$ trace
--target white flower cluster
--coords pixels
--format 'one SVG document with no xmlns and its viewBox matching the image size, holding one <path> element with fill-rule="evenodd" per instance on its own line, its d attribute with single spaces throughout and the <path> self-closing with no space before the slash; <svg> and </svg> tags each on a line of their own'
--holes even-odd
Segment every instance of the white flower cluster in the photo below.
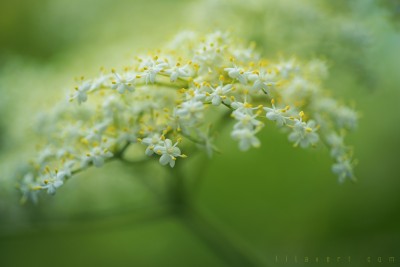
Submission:
<svg viewBox="0 0 400 267">
<path fill-rule="evenodd" d="M 43 191 L 53 194 L 71 175 L 91 165 L 100 167 L 108 160 L 120 157 L 131 143 L 141 143 L 144 147 L 144 154 L 150 157 L 157 157 L 162 165 L 174 166 L 177 159 L 186 157 L 181 151 L 181 142 L 205 147 L 209 155 L 214 150 L 213 137 L 209 132 L 210 124 L 214 122 L 217 115 L 229 112 L 234 122 L 231 137 L 238 141 L 240 150 L 247 150 L 252 147 L 259 147 L 261 143 L 257 136 L 267 120 L 290 131 L 288 138 L 294 145 L 304 148 L 316 145 L 322 138 L 329 145 L 336 162 L 332 169 L 342 181 L 346 178 L 353 179 L 351 151 L 343 142 L 344 135 L 337 135 L 343 129 L 354 129 L 358 116 L 352 109 L 338 104 L 335 100 L 328 98 L 320 86 L 321 73 L 326 74 L 326 66 L 321 62 L 303 63 L 293 59 L 274 63 L 261 58 L 253 49 L 225 33 L 216 32 L 205 36 L 199 36 L 194 33 L 184 33 L 163 52 L 158 51 L 150 56 L 137 57 L 137 63 L 120 70 L 102 71 L 100 75 L 93 79 L 82 78 L 70 98 L 70 102 L 58 105 L 51 115 L 42 120 L 41 131 L 45 145 L 19 175 L 23 199 L 36 199 L 38 192 Z"/>
</svg>

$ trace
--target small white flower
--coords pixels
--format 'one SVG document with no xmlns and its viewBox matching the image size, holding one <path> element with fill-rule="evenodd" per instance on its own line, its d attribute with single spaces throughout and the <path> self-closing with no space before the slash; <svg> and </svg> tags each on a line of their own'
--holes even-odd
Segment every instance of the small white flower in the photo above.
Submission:
<svg viewBox="0 0 400 267">
<path fill-rule="evenodd" d="M 258 114 L 251 114 L 248 112 L 246 113 L 242 112 L 239 108 L 232 113 L 232 117 L 239 121 L 234 126 L 235 129 L 240 128 L 247 128 L 252 129 L 256 127 L 260 127 L 264 124 L 262 122 L 256 119 L 258 116 Z"/>
<path fill-rule="evenodd" d="M 251 74 L 249 74 L 248 79 L 253 82 L 252 90 L 256 92 L 261 90 L 265 93 L 270 94 L 270 88 L 275 85 L 277 81 L 277 77 L 276 72 L 272 71 L 266 71 L 262 70 L 259 72 L 255 72 Z"/>
<path fill-rule="evenodd" d="M 203 115 L 204 106 L 203 102 L 195 100 L 196 99 L 191 99 L 191 100 L 184 102 L 180 105 L 180 107 L 175 110 L 175 114 L 179 119 L 180 120 L 184 120 L 188 125 L 192 125 L 196 123 L 198 120 L 202 119 Z"/>
<path fill-rule="evenodd" d="M 146 84 L 151 83 L 155 83 L 157 74 L 162 71 L 170 65 L 166 62 L 161 60 L 156 57 L 154 59 L 149 59 L 145 61 L 140 65 L 140 69 L 144 70 L 142 71 L 144 72 L 139 73 L 138 77 L 143 78 L 144 78 Z"/>
<path fill-rule="evenodd" d="M 55 180 L 51 181 L 48 181 L 48 183 L 41 187 L 44 189 L 47 189 L 47 193 L 51 195 L 54 195 L 56 193 L 56 189 L 62 186 L 63 185 L 63 181 L 59 180 Z"/>
<path fill-rule="evenodd" d="M 234 78 L 232 79 L 236 79 L 242 84 L 247 84 L 247 77 L 248 73 L 247 73 L 242 69 L 235 66 L 236 67 L 228 68 L 223 69 L 227 72 L 228 72 L 229 77 Z"/>
<path fill-rule="evenodd" d="M 73 99 L 76 98 L 79 104 L 80 104 L 87 101 L 87 92 L 91 89 L 92 85 L 90 82 L 91 81 L 84 81 L 80 86 L 76 87 L 75 88 L 76 92 L 75 93 L 72 97 Z"/>
<path fill-rule="evenodd" d="M 351 130 L 356 128 L 357 126 L 358 115 L 357 112 L 350 108 L 346 107 L 340 107 L 336 109 L 334 114 L 335 114 L 337 122 L 340 128 L 341 127 L 346 127 L 346 128 Z"/>
<path fill-rule="evenodd" d="M 101 141 L 102 138 L 105 131 L 109 126 L 112 122 L 109 120 L 107 120 L 96 124 L 93 128 L 89 129 L 88 132 L 85 137 L 88 141 Z"/>
<path fill-rule="evenodd" d="M 111 87 L 112 89 L 116 89 L 120 94 L 122 94 L 126 91 L 128 91 L 133 92 L 135 88 L 134 85 L 135 76 L 131 74 L 127 73 L 121 74 L 121 75 L 115 72 L 113 72 L 115 77 L 115 81 L 112 82 L 112 86 Z"/>
<path fill-rule="evenodd" d="M 256 110 L 260 107 L 254 107 L 246 101 L 244 102 L 235 101 L 231 103 L 231 107 L 236 110 L 235 111 L 243 113 L 252 115 L 253 114 L 253 110 Z"/>
<path fill-rule="evenodd" d="M 182 78 L 189 77 L 191 76 L 190 72 L 189 67 L 188 65 L 181 66 L 178 62 L 175 66 L 169 69 L 166 69 L 164 72 L 168 75 L 170 76 L 170 80 L 171 82 L 175 82 L 177 79 L 181 77 Z"/>
<path fill-rule="evenodd" d="M 299 145 L 303 148 L 307 148 L 307 147 L 316 143 L 319 141 L 319 137 L 317 133 L 316 132 L 315 122 L 311 120 L 306 123 L 302 121 L 301 117 L 300 119 L 295 119 L 295 122 L 293 128 L 293 132 L 289 134 L 289 141 L 294 142 L 294 146 L 298 146 Z"/>
<path fill-rule="evenodd" d="M 332 167 L 332 172 L 338 175 L 339 180 L 340 184 L 344 182 L 346 178 L 348 178 L 354 181 L 355 181 L 355 178 L 353 172 L 353 163 L 349 160 L 351 159 L 343 158 L 339 158 L 337 163 L 335 163 Z"/>
<path fill-rule="evenodd" d="M 60 176 L 59 177 L 57 169 L 54 173 L 47 168 L 46 172 L 47 170 L 48 175 L 46 175 L 42 181 L 41 189 L 47 189 L 47 193 L 51 195 L 53 195 L 56 193 L 56 189 L 60 187 L 64 184 L 63 180 L 65 176 Z"/>
<path fill-rule="evenodd" d="M 212 91 L 212 93 L 207 93 L 205 94 L 209 96 L 206 99 L 206 101 L 210 101 L 211 99 L 211 103 L 215 106 L 219 106 L 223 100 L 224 99 L 226 98 L 226 94 L 230 92 L 232 89 L 232 84 L 222 85 L 221 83 L 221 85 L 215 88 L 214 88 L 210 86 L 210 88 Z"/>
<path fill-rule="evenodd" d="M 147 145 L 147 147 L 145 153 L 148 156 L 150 156 L 154 154 L 154 148 L 155 146 L 160 144 L 161 141 L 162 143 L 161 136 L 158 134 L 154 134 L 150 137 L 148 137 L 141 139 L 140 140 L 141 143 Z"/>
<path fill-rule="evenodd" d="M 288 106 L 280 109 L 275 107 L 273 99 L 271 102 L 272 104 L 272 108 L 266 107 L 264 107 L 264 110 L 268 112 L 266 112 L 266 117 L 270 120 L 275 121 L 278 126 L 282 126 L 285 125 L 288 118 L 286 115 L 289 108 Z"/>
<path fill-rule="evenodd" d="M 239 129 L 234 129 L 231 134 L 231 135 L 234 139 L 239 140 L 239 149 L 243 151 L 246 151 L 252 147 L 259 147 L 260 143 L 259 139 L 255 136 L 256 132 L 247 128 L 243 128 Z"/>
<path fill-rule="evenodd" d="M 38 203 L 38 194 L 39 192 L 42 188 L 39 183 L 35 181 L 34 176 L 31 172 L 27 172 L 22 179 L 20 186 L 20 188 L 22 195 L 21 202 L 24 202 L 29 199 L 34 203 Z"/>
<path fill-rule="evenodd" d="M 113 153 L 108 150 L 107 148 L 103 148 L 102 146 L 97 146 L 93 148 L 92 148 L 89 153 L 88 152 L 84 158 L 83 157 L 82 164 L 83 166 L 87 166 L 88 164 L 93 163 L 94 166 L 99 167 L 103 166 L 105 159 L 109 158 L 113 156 Z"/>
<path fill-rule="evenodd" d="M 62 181 L 66 178 L 70 177 L 72 174 L 72 168 L 75 164 L 75 161 L 71 160 L 69 161 L 67 161 L 62 168 L 63 169 L 58 170 L 58 172 L 56 174 L 56 178 Z"/>
<path fill-rule="evenodd" d="M 177 157 L 186 157 L 185 155 L 181 154 L 181 150 L 177 147 L 178 143 L 177 141 L 174 145 L 172 145 L 172 141 L 169 139 L 165 139 L 162 144 L 160 144 L 154 147 L 154 152 L 161 156 L 159 160 L 159 161 L 161 165 L 165 165 L 169 164 L 171 166 L 169 167 L 174 167 L 175 163 Z"/>
</svg>

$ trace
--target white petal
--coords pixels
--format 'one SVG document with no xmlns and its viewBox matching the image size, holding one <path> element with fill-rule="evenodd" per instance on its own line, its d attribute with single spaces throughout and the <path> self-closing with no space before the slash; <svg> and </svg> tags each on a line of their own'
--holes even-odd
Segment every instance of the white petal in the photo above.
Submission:
<svg viewBox="0 0 400 267">
<path fill-rule="evenodd" d="M 54 187 L 57 188 L 63 185 L 63 181 L 59 180 L 56 180 L 53 184 Z"/>
<path fill-rule="evenodd" d="M 169 163 L 170 161 L 171 160 L 172 160 L 170 156 L 168 154 L 164 154 L 160 157 L 159 161 L 161 165 L 165 165 Z"/>
</svg>

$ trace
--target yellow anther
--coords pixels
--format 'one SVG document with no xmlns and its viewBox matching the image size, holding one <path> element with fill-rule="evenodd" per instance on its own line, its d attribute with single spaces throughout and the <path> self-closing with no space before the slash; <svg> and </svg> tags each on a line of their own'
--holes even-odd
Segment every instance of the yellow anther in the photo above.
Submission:
<svg viewBox="0 0 400 267">
<path fill-rule="evenodd" d="M 219 78 L 219 80 L 223 82 L 225 79 L 226 78 L 222 75 L 220 75 Z"/>
<path fill-rule="evenodd" d="M 308 127 L 306 127 L 305 130 L 310 133 L 311 132 L 313 131 L 312 128 Z"/>
<path fill-rule="evenodd" d="M 186 158 L 187 158 L 187 155 L 183 154 L 179 157 Z"/>
<path fill-rule="evenodd" d="M 115 73 L 116 71 L 113 67 L 111 70 L 112 73 Z"/>
<path fill-rule="evenodd" d="M 246 102 L 243 104 L 244 108 L 252 108 L 253 107 L 250 103 Z"/>
<path fill-rule="evenodd" d="M 304 117 L 304 112 L 302 110 L 299 114 L 299 115 L 301 118 Z"/>
<path fill-rule="evenodd" d="M 271 104 L 274 105 L 275 104 L 275 100 L 273 99 L 271 99 Z"/>
<path fill-rule="evenodd" d="M 50 181 L 46 179 L 42 182 L 45 182 L 43 183 L 47 185 L 49 182 Z"/>
</svg>

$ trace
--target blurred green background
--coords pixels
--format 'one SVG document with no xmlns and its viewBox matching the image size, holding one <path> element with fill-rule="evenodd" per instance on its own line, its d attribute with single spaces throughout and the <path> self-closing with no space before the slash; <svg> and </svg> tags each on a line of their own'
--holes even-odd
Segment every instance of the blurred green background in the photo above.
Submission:
<svg viewBox="0 0 400 267">
<path fill-rule="evenodd" d="M 337 97 L 355 106 L 361 115 L 359 127 L 349 138 L 348 142 L 354 145 L 359 164 L 355 170 L 359 182 L 340 185 L 330 171 L 331 161 L 326 149 L 320 148 L 310 151 L 292 148 L 286 137 L 269 123 L 261 135 L 262 147 L 245 153 L 239 152 L 227 129 L 221 132 L 217 144 L 223 152 L 209 161 L 202 155 L 188 160 L 187 173 L 202 164 L 203 178 L 196 191 L 196 203 L 216 226 L 270 266 L 323 266 L 327 263 L 300 263 L 306 257 L 352 257 L 351 264 L 338 262 L 337 266 L 367 266 L 367 256 L 376 263 L 378 257 L 382 257 L 382 266 L 398 266 L 400 259 L 400 156 L 400 74 L 400 5 L 398 1 L 306 1 L 193 1 L 173 0 L 166 1 L 56 0 L 20 1 L 0 1 L 0 140 L 0 266 L 227 266 L 214 251 L 208 248 L 176 218 L 166 215 L 162 207 L 143 184 L 143 180 L 158 186 L 162 184 L 163 172 L 156 163 L 144 168 L 128 168 L 117 161 L 101 169 L 91 169 L 68 182 L 55 197 L 47 197 L 37 205 L 20 206 L 13 181 L 9 178 L 14 168 L 31 154 L 35 144 L 32 128 L 38 112 L 44 112 L 65 96 L 75 77 L 97 75 L 100 65 L 107 68 L 129 64 L 135 54 L 161 46 L 180 30 L 189 29 L 208 31 L 216 28 L 229 30 L 247 39 L 256 41 L 260 52 L 270 58 L 295 55 L 301 59 L 324 58 L 330 67 L 330 75 L 325 85 Z M 396 264 L 386 262 L 389 256 L 395 256 Z M 289 256 L 289 263 L 283 263 L 285 256 Z M 299 262 L 293 262 L 296 255 Z"/>
</svg>

